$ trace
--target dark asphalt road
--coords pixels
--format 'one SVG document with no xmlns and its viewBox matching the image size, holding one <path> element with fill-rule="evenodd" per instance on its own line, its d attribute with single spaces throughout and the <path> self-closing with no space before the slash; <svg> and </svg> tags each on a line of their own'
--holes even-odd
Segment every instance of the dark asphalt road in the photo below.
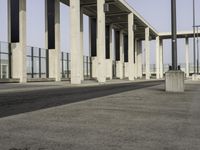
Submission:
<svg viewBox="0 0 200 150">
<path fill-rule="evenodd" d="M 148 81 L 150 82 L 128 83 L 109 85 L 105 85 L 86 87 L 61 88 L 49 89 L 38 90 L 22 92 L 5 93 L 1 93 L 0 96 L 0 118 L 1 118 L 18 114 L 28 112 L 34 111 L 47 108 L 63 105 L 78 102 L 83 101 L 94 98 L 106 96 L 118 93 L 130 91 L 148 87 L 155 86 L 161 84 L 163 84 L 163 81 Z"/>
</svg>

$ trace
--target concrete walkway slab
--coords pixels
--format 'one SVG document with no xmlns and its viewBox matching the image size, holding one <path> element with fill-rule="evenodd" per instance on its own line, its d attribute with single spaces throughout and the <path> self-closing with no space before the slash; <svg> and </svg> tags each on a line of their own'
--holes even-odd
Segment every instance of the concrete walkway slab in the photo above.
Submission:
<svg viewBox="0 0 200 150">
<path fill-rule="evenodd" d="M 122 92 L 119 93 L 75 103 L 37 111 L 3 118 L 0 119 L 0 149 L 7 150 L 14 148 L 22 150 L 26 148 L 29 150 L 37 150 L 41 149 L 48 150 L 200 150 L 200 99 L 199 95 L 200 91 L 200 83 L 187 82 L 185 93 L 168 93 L 164 92 L 164 85 L 160 85 Z"/>
</svg>

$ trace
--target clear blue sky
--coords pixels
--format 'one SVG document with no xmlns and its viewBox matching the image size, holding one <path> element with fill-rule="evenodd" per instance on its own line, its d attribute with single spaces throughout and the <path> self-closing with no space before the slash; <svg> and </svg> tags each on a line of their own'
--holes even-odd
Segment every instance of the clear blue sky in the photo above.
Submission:
<svg viewBox="0 0 200 150">
<path fill-rule="evenodd" d="M 170 13 L 170 4 L 171 0 L 126 0 L 129 4 L 147 20 L 157 31 L 162 32 L 169 32 L 171 29 L 170 22 L 171 24 Z M 28 45 L 40 47 L 44 47 L 44 0 L 27 0 L 27 39 Z M 177 15 L 178 31 L 185 31 L 192 30 L 192 0 L 177 0 Z M 69 23 L 69 8 L 62 4 L 61 7 L 61 40 L 62 38 L 61 46 L 63 51 L 69 51 L 70 43 L 69 34 L 70 30 Z M 7 0 L 0 0 L 0 23 L 1 21 L 0 30 L 0 41 L 7 41 L 7 23 L 6 16 L 7 8 L 6 6 Z M 84 32 L 85 40 L 84 44 L 85 53 L 88 54 L 88 18 L 84 16 Z M 179 62 L 184 62 L 185 53 L 184 52 L 184 40 L 178 40 L 179 58 Z M 171 50 L 170 41 L 164 41 L 165 61 L 168 64 L 171 60 L 169 55 Z M 154 63 L 155 42 L 152 40 L 151 49 L 152 53 L 151 54 L 152 58 L 151 62 Z M 200 16 L 198 11 L 196 15 L 197 24 L 200 24 Z M 196 0 L 196 8 L 199 8 L 200 4 L 200 0 Z M 192 40 L 190 40 L 191 54 L 192 59 Z"/>
</svg>

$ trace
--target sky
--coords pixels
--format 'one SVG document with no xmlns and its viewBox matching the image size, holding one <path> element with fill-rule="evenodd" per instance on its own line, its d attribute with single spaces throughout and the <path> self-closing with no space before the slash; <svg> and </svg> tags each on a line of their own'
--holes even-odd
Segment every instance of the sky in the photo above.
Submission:
<svg viewBox="0 0 200 150">
<path fill-rule="evenodd" d="M 171 31 L 171 0 L 126 0 L 133 8 L 159 32 L 167 32 Z M 27 0 L 27 42 L 29 46 L 32 46 L 44 48 L 45 46 L 45 39 L 44 32 L 45 34 L 44 23 L 45 25 L 44 18 L 44 0 Z M 177 27 L 178 31 L 192 31 L 192 0 L 177 0 Z M 70 36 L 69 15 L 69 7 L 62 4 L 61 5 L 61 47 L 62 51 L 66 51 L 69 52 L 70 45 L 70 41 L 69 34 Z M 0 41 L 7 41 L 7 0 L 0 0 Z M 85 55 L 88 55 L 89 44 L 88 39 L 89 38 L 88 33 L 88 27 L 89 29 L 88 21 L 88 17 L 84 15 L 84 51 Z M 171 63 L 171 44 L 170 40 L 164 40 L 164 63 Z M 185 53 L 184 40 L 178 40 L 178 50 L 179 58 L 178 56 L 179 63 L 185 62 Z M 155 63 L 155 41 L 151 41 L 151 63 Z M 192 43 L 192 39 L 190 39 L 190 61 L 192 62 L 193 52 Z M 196 24 L 200 25 L 200 15 L 196 9 Z M 199 8 L 200 4 L 200 0 L 196 0 L 196 8 Z"/>
</svg>

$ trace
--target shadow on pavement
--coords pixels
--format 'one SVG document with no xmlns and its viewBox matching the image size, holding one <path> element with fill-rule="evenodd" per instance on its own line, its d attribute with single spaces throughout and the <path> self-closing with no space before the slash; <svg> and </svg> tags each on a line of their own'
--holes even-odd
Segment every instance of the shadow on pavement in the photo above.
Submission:
<svg viewBox="0 0 200 150">
<path fill-rule="evenodd" d="M 10 93 L 6 93 L 0 94 L 0 118 L 28 112 L 44 109 L 67 104 L 74 103 L 91 99 L 115 94 L 134 90 L 150 87 L 158 85 L 163 84 L 163 81 L 149 81 L 149 82 L 127 83 L 111 85 L 105 85 L 97 86 L 85 87 L 63 88 L 49 89 L 30 91 L 24 92 Z"/>
</svg>

